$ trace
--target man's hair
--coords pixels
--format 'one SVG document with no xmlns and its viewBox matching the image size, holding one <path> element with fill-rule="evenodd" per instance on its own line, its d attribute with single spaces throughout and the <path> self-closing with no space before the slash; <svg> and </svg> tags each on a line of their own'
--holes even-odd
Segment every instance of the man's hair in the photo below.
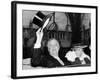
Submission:
<svg viewBox="0 0 100 80">
<path fill-rule="evenodd" d="M 60 43 L 57 39 L 53 38 L 52 38 L 48 40 L 46 46 L 49 47 L 50 42 L 53 40 L 55 40 L 58 44 L 60 48 Z"/>
</svg>

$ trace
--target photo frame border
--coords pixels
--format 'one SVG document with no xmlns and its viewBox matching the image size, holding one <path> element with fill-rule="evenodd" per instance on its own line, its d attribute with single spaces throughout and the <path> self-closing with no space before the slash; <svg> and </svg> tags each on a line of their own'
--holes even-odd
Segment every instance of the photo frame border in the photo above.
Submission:
<svg viewBox="0 0 100 80">
<path fill-rule="evenodd" d="M 96 6 L 82 5 L 77 5 L 69 4 L 65 4 L 51 3 L 47 3 L 37 2 L 33 2 L 19 1 L 12 1 L 11 4 L 11 78 L 15 79 L 26 78 L 32 78 L 47 77 L 61 76 L 74 75 L 78 75 L 93 74 L 97 74 L 98 72 L 98 59 L 97 55 L 98 57 L 98 51 L 97 53 L 98 49 L 98 26 L 97 28 L 98 24 L 98 7 Z M 87 8 L 96 9 L 96 37 L 95 35 L 96 39 L 96 66 L 95 64 L 96 68 L 96 71 L 94 72 L 89 72 L 81 73 L 77 73 L 63 74 L 58 74 L 48 75 L 44 75 L 30 76 L 23 76 L 19 77 L 15 75 L 17 75 L 17 63 L 16 65 L 17 57 L 16 59 L 17 55 L 17 46 L 16 48 L 17 44 L 17 36 L 16 38 L 17 34 L 17 30 L 16 32 L 17 24 L 17 9 L 16 11 L 17 7 L 17 4 L 26 4 L 30 5 L 28 4 L 38 5 L 42 5 L 57 6 L 61 6 L 65 7 L 63 6 L 68 7 L 68 6 L 71 7 L 76 7 Z"/>
</svg>

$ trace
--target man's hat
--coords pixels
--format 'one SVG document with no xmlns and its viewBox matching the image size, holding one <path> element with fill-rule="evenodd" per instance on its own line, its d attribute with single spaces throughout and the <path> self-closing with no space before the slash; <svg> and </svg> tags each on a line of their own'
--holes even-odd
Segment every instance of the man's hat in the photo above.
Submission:
<svg viewBox="0 0 100 80">
<path fill-rule="evenodd" d="M 47 25 L 49 22 L 51 18 L 52 14 L 46 15 L 44 14 L 40 11 L 38 11 L 33 19 L 32 23 L 33 23 L 38 26 L 41 27 L 43 27 L 43 25 Z"/>
</svg>

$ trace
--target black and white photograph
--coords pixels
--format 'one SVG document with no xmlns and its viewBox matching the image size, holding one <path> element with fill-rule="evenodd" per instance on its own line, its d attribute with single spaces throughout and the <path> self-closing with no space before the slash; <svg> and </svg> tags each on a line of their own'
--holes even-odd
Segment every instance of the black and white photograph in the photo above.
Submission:
<svg viewBox="0 0 100 80">
<path fill-rule="evenodd" d="M 33 67 L 33 68 L 40 67 L 52 68 L 53 67 L 65 67 L 86 65 L 90 66 L 91 64 L 91 51 L 90 46 L 91 48 L 91 39 L 90 41 L 91 35 L 90 36 L 91 29 L 90 31 L 91 25 L 91 14 L 89 13 L 75 13 L 59 12 L 41 11 L 31 11 L 23 10 L 22 14 L 23 18 L 22 17 L 23 27 L 23 69 Z M 48 17 L 49 16 L 51 17 Z"/>
<path fill-rule="evenodd" d="M 16 17 L 12 17 L 12 24 L 13 36 L 12 34 L 13 42 L 14 46 L 13 44 L 12 61 L 13 65 L 11 66 L 13 67 L 12 72 L 12 78 L 32 77 L 36 77 L 57 76 L 63 75 L 86 74 L 96 73 L 97 71 L 97 64 L 96 60 L 97 56 L 96 45 L 96 29 L 97 25 L 95 24 L 97 23 L 96 16 L 97 18 L 96 10 L 97 10 L 96 6 L 67 5 L 39 3 L 29 3 L 12 2 L 12 14 Z"/>
</svg>

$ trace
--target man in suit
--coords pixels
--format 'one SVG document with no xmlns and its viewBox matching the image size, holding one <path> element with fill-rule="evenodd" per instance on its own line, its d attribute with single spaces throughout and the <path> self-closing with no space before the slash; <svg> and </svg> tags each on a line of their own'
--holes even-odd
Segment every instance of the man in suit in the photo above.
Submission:
<svg viewBox="0 0 100 80">
<path fill-rule="evenodd" d="M 38 29 L 36 33 L 37 39 L 35 44 L 34 45 L 33 49 L 32 50 L 31 65 L 31 66 L 35 67 L 39 66 L 46 67 L 56 67 L 65 66 L 66 64 L 70 64 L 70 61 L 69 63 L 66 59 L 66 61 L 62 60 L 59 56 L 59 53 L 63 54 L 62 53 L 64 52 L 62 52 L 58 41 L 55 39 L 54 38 L 49 40 L 47 43 L 47 48 L 45 48 L 45 51 L 42 51 L 41 48 L 41 44 L 43 36 L 43 31 L 40 27 L 40 29 Z"/>
</svg>

